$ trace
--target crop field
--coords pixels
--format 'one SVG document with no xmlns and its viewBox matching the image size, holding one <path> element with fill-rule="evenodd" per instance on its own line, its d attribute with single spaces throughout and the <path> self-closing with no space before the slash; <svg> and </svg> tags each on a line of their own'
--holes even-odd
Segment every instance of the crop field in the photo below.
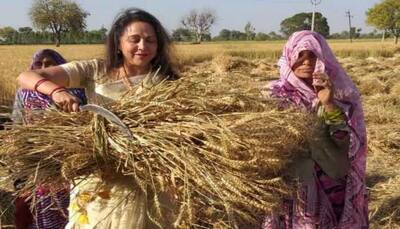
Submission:
<svg viewBox="0 0 400 229">
<path fill-rule="evenodd" d="M 400 45 L 395 46 L 392 41 L 382 42 L 375 40 L 349 42 L 344 41 L 333 41 L 329 43 L 337 56 L 339 61 L 358 87 L 362 95 L 365 116 L 367 124 L 368 136 L 367 183 L 369 199 L 369 207 L 371 228 L 400 228 L 400 83 Z M 222 42 L 198 44 L 177 44 L 174 50 L 182 77 L 189 77 L 193 75 L 231 75 L 237 77 L 243 76 L 250 77 L 254 80 L 254 87 L 261 87 L 279 76 L 276 63 L 281 53 L 284 41 L 274 41 L 272 42 Z M 32 54 L 40 48 L 53 48 L 61 53 L 68 61 L 103 57 L 104 47 L 100 45 L 66 45 L 59 47 L 30 45 L 28 46 L 0 46 L 0 105 L 11 106 L 16 88 L 16 77 L 29 66 Z"/>
</svg>

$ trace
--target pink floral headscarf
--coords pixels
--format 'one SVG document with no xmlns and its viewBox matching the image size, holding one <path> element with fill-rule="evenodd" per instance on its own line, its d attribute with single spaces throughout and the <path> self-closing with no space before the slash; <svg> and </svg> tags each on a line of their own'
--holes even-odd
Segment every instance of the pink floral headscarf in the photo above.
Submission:
<svg viewBox="0 0 400 229">
<path fill-rule="evenodd" d="M 342 216 L 337 224 L 339 228 L 368 228 L 368 218 L 365 179 L 367 145 L 366 136 L 366 130 L 360 95 L 354 84 L 338 62 L 323 36 L 315 32 L 307 31 L 300 31 L 292 34 L 284 47 L 283 54 L 278 63 L 280 70 L 280 79 L 272 82 L 269 86 L 271 90 L 271 96 L 283 99 L 282 105 L 285 106 L 292 104 L 303 107 L 310 111 L 314 108 L 318 101 L 315 91 L 311 88 L 303 81 L 294 75 L 292 67 L 298 58 L 300 52 L 306 50 L 312 51 L 317 57 L 315 72 L 324 72 L 328 74 L 335 90 L 334 97 L 334 103 L 342 109 L 346 116 L 348 121 L 348 125 L 352 130 L 350 135 L 351 143 L 348 155 L 351 162 L 351 167 L 348 173 L 346 183 L 345 201 Z M 322 201 L 320 204 L 320 211 L 319 222 L 329 222 L 329 207 L 324 205 L 331 203 Z M 300 221 L 296 227 L 303 228 L 310 228 L 306 225 L 302 225 Z M 323 228 L 329 228 L 329 225 L 319 225 Z M 318 195 L 325 194 L 319 190 Z M 306 200 L 311 202 L 316 200 Z M 311 204 L 307 202 L 306 205 Z"/>
</svg>

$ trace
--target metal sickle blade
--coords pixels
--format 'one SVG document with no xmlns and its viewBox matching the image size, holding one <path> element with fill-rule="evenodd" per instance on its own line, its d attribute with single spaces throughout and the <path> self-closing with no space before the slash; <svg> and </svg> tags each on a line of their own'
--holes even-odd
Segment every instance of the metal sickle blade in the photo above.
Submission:
<svg viewBox="0 0 400 229">
<path fill-rule="evenodd" d="M 80 108 L 81 111 L 89 111 L 97 114 L 103 117 L 109 121 L 119 126 L 120 129 L 131 138 L 133 138 L 132 132 L 130 130 L 122 121 L 119 117 L 109 110 L 101 106 L 94 104 L 87 104 L 85 105 L 81 105 Z"/>
</svg>

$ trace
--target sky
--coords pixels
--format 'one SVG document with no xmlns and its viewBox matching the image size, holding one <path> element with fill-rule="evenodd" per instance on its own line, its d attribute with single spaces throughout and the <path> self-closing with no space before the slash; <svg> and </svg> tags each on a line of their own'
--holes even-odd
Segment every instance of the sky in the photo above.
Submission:
<svg viewBox="0 0 400 229">
<path fill-rule="evenodd" d="M 109 28 L 116 14 L 126 7 L 138 7 L 148 11 L 157 17 L 170 32 L 180 26 L 180 19 L 187 14 L 193 9 L 211 9 L 215 11 L 217 16 L 217 20 L 211 31 L 213 36 L 217 35 L 221 29 L 237 30 L 242 31 L 248 21 L 255 27 L 256 32 L 263 32 L 268 33 L 272 31 L 279 32 L 280 26 L 280 22 L 286 18 L 301 12 L 312 12 L 313 8 L 311 1 L 320 1 L 318 0 L 75 0 L 82 8 L 91 14 L 87 18 L 87 30 L 98 29 L 102 27 Z M 344 30 L 348 30 L 348 19 L 345 12 L 349 10 L 352 16 L 352 25 L 358 28 L 362 28 L 363 33 L 372 31 L 373 27 L 367 26 L 365 22 L 366 16 L 365 12 L 370 8 L 382 0 L 322 0 L 316 7 L 317 11 L 320 12 L 327 18 L 331 33 L 340 32 Z M 16 28 L 27 26 L 33 27 L 28 15 L 33 0 L 1 0 L 0 17 L 0 27 L 9 26 Z"/>
</svg>

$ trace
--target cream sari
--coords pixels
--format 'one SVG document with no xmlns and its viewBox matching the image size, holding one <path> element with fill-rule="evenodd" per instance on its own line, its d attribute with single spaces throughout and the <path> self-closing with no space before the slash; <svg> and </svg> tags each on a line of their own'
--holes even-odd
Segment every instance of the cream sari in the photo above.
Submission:
<svg viewBox="0 0 400 229">
<path fill-rule="evenodd" d="M 132 178 L 120 176 L 105 179 L 99 174 L 92 174 L 87 177 L 76 179 L 72 187 L 70 196 L 69 217 L 69 222 L 66 227 L 68 229 L 83 229 L 96 228 L 119 229 L 131 229 L 149 228 L 149 221 L 147 215 L 146 196 L 139 188 Z M 104 64 L 96 59 L 90 61 L 85 61 L 71 62 L 62 66 L 69 76 L 69 86 L 72 87 L 78 84 L 86 86 L 89 101 L 99 104 L 106 103 L 120 98 L 122 94 L 127 91 L 127 87 L 121 79 L 113 82 L 104 82 L 105 76 Z M 145 75 L 140 75 L 127 78 L 133 84 L 137 84 L 142 81 Z"/>
</svg>

